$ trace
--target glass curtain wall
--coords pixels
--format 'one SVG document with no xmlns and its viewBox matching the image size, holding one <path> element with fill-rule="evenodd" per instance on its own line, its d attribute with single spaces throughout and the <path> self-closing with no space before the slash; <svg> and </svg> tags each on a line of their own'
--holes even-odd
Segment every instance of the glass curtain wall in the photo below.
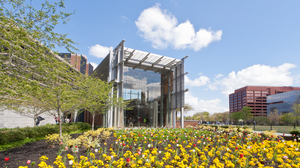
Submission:
<svg viewBox="0 0 300 168">
<path fill-rule="evenodd" d="M 124 74 L 123 97 L 124 100 L 131 100 L 130 104 L 127 106 L 131 108 L 124 111 L 124 125 L 127 127 L 132 125 L 135 126 L 153 126 L 162 125 L 160 118 L 160 114 L 161 108 L 160 109 L 161 95 L 161 74 L 150 71 L 145 71 L 141 69 L 136 68 L 134 69 L 130 67 L 124 66 Z"/>
</svg>

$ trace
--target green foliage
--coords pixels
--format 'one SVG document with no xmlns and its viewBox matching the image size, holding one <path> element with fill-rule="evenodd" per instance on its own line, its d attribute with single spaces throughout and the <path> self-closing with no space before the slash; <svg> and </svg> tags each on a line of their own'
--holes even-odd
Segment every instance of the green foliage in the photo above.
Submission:
<svg viewBox="0 0 300 168">
<path fill-rule="evenodd" d="M 266 117 L 259 116 L 255 116 L 254 118 L 253 116 L 253 121 L 256 121 L 256 124 L 259 125 L 263 125 L 267 123 L 269 123 L 269 119 Z"/>
<path fill-rule="evenodd" d="M 300 102 L 298 101 L 296 101 L 293 105 L 292 109 L 294 110 L 294 114 L 296 118 L 295 120 L 298 122 L 299 122 L 300 116 Z"/>
<path fill-rule="evenodd" d="M 33 39 L 43 43 L 47 48 L 54 49 L 55 45 L 59 47 L 64 47 L 71 52 L 71 50 L 78 50 L 73 46 L 75 42 L 65 36 L 68 34 L 62 34 L 54 32 L 56 26 L 61 23 L 65 24 L 69 21 L 71 14 L 72 16 L 75 12 L 67 12 L 63 11 L 64 7 L 65 9 L 64 0 L 60 0 L 53 3 L 51 3 L 48 1 L 42 1 L 41 5 L 37 9 L 27 3 L 23 0 L 1 0 L 0 2 L 1 6 L 0 15 L 15 21 L 14 22 L 15 26 L 21 27 L 29 31 Z"/>
<path fill-rule="evenodd" d="M 7 150 L 5 149 L 15 148 L 15 147 L 24 145 L 24 144 L 40 140 L 44 139 L 42 138 L 26 138 L 23 140 L 14 142 L 10 142 L 3 145 L 0 145 L 0 151 Z M 2 144 L 1 141 L 1 137 L 0 139 L 0 144 Z M 0 135 L 1 136 L 1 132 Z"/>
<path fill-rule="evenodd" d="M 1 131 L 0 134 L 0 145 L 8 144 L 9 143 L 23 140 L 27 138 L 42 138 L 49 134 L 53 134 L 58 132 L 60 126 L 56 125 L 49 125 L 51 124 L 37 127 L 32 127 L 18 128 L 12 129 L 5 131 Z M 80 130 L 87 130 L 91 128 L 91 126 L 87 123 L 81 123 L 80 122 L 76 123 L 68 124 L 66 123 L 62 125 L 63 127 L 64 133 L 67 133 Z"/>
<path fill-rule="evenodd" d="M 289 133 L 298 137 L 300 134 L 300 130 L 298 129 L 293 129 L 295 130 L 291 130 Z"/>
<path fill-rule="evenodd" d="M 96 115 L 99 114 L 105 113 L 109 107 L 126 108 L 129 101 L 125 102 L 124 102 L 122 98 L 118 98 L 115 96 L 111 97 L 110 94 L 111 91 L 113 86 L 113 83 L 107 83 L 106 81 L 102 81 L 102 80 L 95 77 L 89 76 L 91 77 L 84 77 L 82 81 L 79 86 L 81 91 L 81 96 L 82 102 L 81 107 L 87 110 L 91 113 L 93 118 L 92 125 L 92 130 L 94 130 L 94 120 Z"/>
<path fill-rule="evenodd" d="M 235 112 L 231 113 L 230 118 L 231 118 L 236 121 L 240 120 L 241 119 L 245 122 L 249 120 L 252 116 L 251 112 L 252 110 L 250 107 L 246 106 L 245 108 L 244 106 L 240 112 Z"/>
<path fill-rule="evenodd" d="M 280 122 L 281 123 L 287 125 L 294 123 L 296 120 L 296 119 L 293 113 L 286 113 L 281 115 L 279 120 Z"/>
</svg>

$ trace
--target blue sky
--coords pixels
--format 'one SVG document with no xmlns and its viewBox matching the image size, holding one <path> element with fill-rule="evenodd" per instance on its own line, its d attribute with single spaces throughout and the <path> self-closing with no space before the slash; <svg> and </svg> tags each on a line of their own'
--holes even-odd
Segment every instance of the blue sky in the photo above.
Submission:
<svg viewBox="0 0 300 168">
<path fill-rule="evenodd" d="M 56 31 L 62 33 L 68 33 L 68 37 L 78 43 L 79 53 L 87 56 L 90 63 L 99 64 L 107 53 L 108 47 L 116 47 L 124 38 L 126 41 L 124 46 L 144 51 L 180 59 L 188 55 L 185 64 L 186 71 L 190 73 L 186 77 L 186 87 L 189 91 L 186 95 L 186 102 L 195 108 L 187 114 L 203 111 L 207 111 L 211 113 L 228 111 L 228 94 L 241 87 L 248 85 L 279 86 L 300 86 L 300 18 L 300 1 L 293 0 L 289 1 L 282 1 L 270 0 L 260 1 L 256 0 L 252 1 L 201 1 L 197 0 L 179 1 L 174 0 L 152 1 L 130 0 L 132 1 L 66 0 L 66 11 L 76 10 L 68 24 L 57 26 Z M 62 49 L 58 52 L 67 52 Z"/>
</svg>

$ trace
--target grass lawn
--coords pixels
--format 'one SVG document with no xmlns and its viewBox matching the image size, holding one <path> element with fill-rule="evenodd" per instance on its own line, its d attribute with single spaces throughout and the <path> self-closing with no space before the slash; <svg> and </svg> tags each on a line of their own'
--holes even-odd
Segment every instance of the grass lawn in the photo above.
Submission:
<svg viewBox="0 0 300 168">
<path fill-rule="evenodd" d="M 277 130 L 277 133 L 289 133 L 289 131 L 294 129 L 294 126 L 272 126 L 272 130 Z M 271 130 L 271 127 L 269 126 L 256 125 L 255 127 L 255 131 L 262 131 L 269 130 L 267 131 Z M 251 125 L 247 127 L 254 129 L 252 128 L 254 128 L 253 125 Z M 296 129 L 300 129 L 299 125 L 298 127 L 297 125 Z"/>
</svg>

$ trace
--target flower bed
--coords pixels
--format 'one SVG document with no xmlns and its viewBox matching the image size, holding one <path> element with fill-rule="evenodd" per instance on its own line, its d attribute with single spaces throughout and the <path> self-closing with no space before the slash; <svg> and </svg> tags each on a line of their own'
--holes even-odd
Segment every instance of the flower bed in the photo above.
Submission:
<svg viewBox="0 0 300 168">
<path fill-rule="evenodd" d="M 264 136 L 254 133 L 249 133 L 249 130 L 240 130 L 229 128 L 228 129 L 216 130 L 209 127 L 200 127 L 202 128 L 166 129 L 168 128 L 145 129 L 110 130 L 113 134 L 113 141 L 109 144 L 106 143 L 106 139 L 101 139 L 103 129 L 97 132 L 90 132 L 86 134 L 86 139 L 81 137 L 82 141 L 78 142 L 73 138 L 72 143 L 63 142 L 60 147 L 61 155 L 57 157 L 55 161 L 47 160 L 45 155 L 37 165 L 40 167 L 102 167 L 164 167 L 168 168 L 173 167 L 233 167 L 300 167 L 300 154 L 299 150 L 300 144 L 296 141 L 285 141 L 280 137 L 273 134 L 269 133 Z M 87 154 L 80 156 L 77 150 L 84 150 Z"/>
</svg>

